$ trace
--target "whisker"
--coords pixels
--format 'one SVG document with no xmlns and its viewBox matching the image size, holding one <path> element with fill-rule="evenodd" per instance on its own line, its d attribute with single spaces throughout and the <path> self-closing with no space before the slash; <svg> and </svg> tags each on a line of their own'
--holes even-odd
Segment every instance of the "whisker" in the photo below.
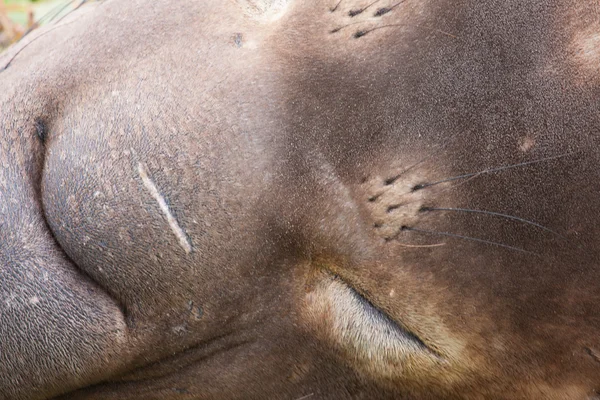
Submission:
<svg viewBox="0 0 600 400">
<path fill-rule="evenodd" d="M 384 25 L 365 30 L 359 30 L 354 34 L 354 38 L 359 38 L 364 36 L 367 34 L 380 29 L 405 26 L 401 24 L 387 24 L 389 25 Z M 416 27 L 425 29 L 440 33 L 458 40 L 458 37 L 448 32 L 444 31 L 438 29 L 420 25 L 415 25 Z"/>
<path fill-rule="evenodd" d="M 397 175 L 391 178 L 386 179 L 384 183 L 386 186 L 393 183 L 404 174 L 410 171 L 410 170 L 431 159 L 436 155 L 436 152 L 433 152 L 421 160 L 415 163 L 404 170 Z M 419 189 L 418 185 L 409 190 L 409 191 L 397 194 L 397 196 L 401 198 L 401 197 L 414 194 L 415 191 Z M 438 193 L 440 194 L 455 188 L 462 185 L 475 177 L 472 177 L 460 183 L 442 190 Z M 381 192 L 376 194 L 369 198 L 369 202 L 373 202 L 377 200 L 377 199 L 386 192 Z M 417 201 L 421 201 L 421 199 L 416 199 L 408 202 L 404 202 L 403 205 L 411 204 Z M 437 150 L 441 150 L 446 146 L 444 144 Z"/>
<path fill-rule="evenodd" d="M 511 246 L 501 243 L 478 238 L 471 237 L 447 232 L 425 230 L 406 226 L 404 226 L 399 230 L 404 231 L 412 231 L 420 233 L 451 237 L 466 240 L 477 242 L 485 244 L 492 245 L 516 251 L 528 254 L 537 255 L 540 254 L 535 253 L 519 248 Z"/>
<path fill-rule="evenodd" d="M 396 175 L 391 177 L 384 180 L 384 185 L 387 186 L 392 185 L 396 181 L 402 176 L 422 164 L 428 161 L 438 154 L 442 150 L 446 147 L 446 146 L 451 140 L 451 138 L 437 147 L 427 155 L 420 160 L 407 167 Z M 377 200 L 377 199 L 386 192 L 381 192 L 371 196 L 368 200 L 369 202 L 373 202 Z M 412 194 L 415 190 L 412 189 L 406 192 L 398 194 L 398 196 L 403 196 Z M 409 204 L 415 201 L 411 201 L 403 204 Z"/>
<path fill-rule="evenodd" d="M 76 0 L 71 0 L 66 4 L 56 13 L 48 20 L 48 22 L 52 22 L 64 11 L 74 3 L 75 3 Z"/>
<path fill-rule="evenodd" d="M 336 5 L 332 8 L 331 7 L 330 12 L 335 12 L 339 7 L 343 0 L 339 0 Z"/>
<path fill-rule="evenodd" d="M 357 22 L 350 23 L 333 29 L 328 32 L 330 33 L 336 33 L 347 27 L 358 24 L 365 23 L 362 21 L 355 21 Z"/>
<path fill-rule="evenodd" d="M 380 196 L 384 194 L 384 192 L 379 192 L 381 193 L 378 193 L 369 197 L 368 200 L 370 202 L 375 202 Z"/>
<path fill-rule="evenodd" d="M 362 8 L 349 11 L 348 15 L 351 17 L 353 17 L 359 14 L 360 14 L 372 6 L 380 1 L 381 0 L 374 0 L 374 1 Z"/>
<path fill-rule="evenodd" d="M 459 208 L 440 208 L 424 207 L 420 210 L 425 211 L 452 211 L 472 213 L 476 213 L 501 217 L 521 222 L 530 225 L 534 226 L 551 233 L 564 239 L 566 239 L 565 237 L 557 232 L 535 222 L 511 215 L 490 211 L 482 210 Z"/>
<path fill-rule="evenodd" d="M 399 242 L 395 242 L 394 244 L 402 247 L 413 248 L 429 248 L 438 247 L 446 245 L 446 242 L 433 244 L 423 245 L 416 245 L 403 243 Z M 392 240 L 392 238 L 389 239 Z"/>
<path fill-rule="evenodd" d="M 47 30 L 35 37 L 25 44 L 14 54 L 12 56 L 4 66 L 0 68 L 0 72 L 6 70 L 20 53 L 24 50 L 31 44 L 42 37 L 56 29 L 69 25 L 76 22 L 77 18 L 75 20 L 64 23 L 53 27 Z"/>
<path fill-rule="evenodd" d="M 22 39 L 43 23 L 47 18 L 50 22 L 59 15 L 68 7 L 75 1 L 71 0 L 64 4 L 60 4 L 51 9 L 50 11 L 45 14 L 37 21 L 33 25 L 33 26 L 27 29 L 21 38 Z"/>
<path fill-rule="evenodd" d="M 452 186 L 443 189 L 438 192 L 438 195 L 451 190 L 455 190 L 457 187 L 461 186 L 466 183 L 475 178 L 475 176 L 469 178 L 464 181 Z M 415 187 L 409 191 L 398 194 L 396 198 L 402 198 L 403 196 L 412 195 L 415 191 L 421 189 L 417 187 L 421 185 L 417 185 L 415 190 Z M 415 202 L 422 201 L 422 199 L 419 198 L 402 203 L 402 206 L 404 206 L 415 203 Z M 376 195 L 372 201 L 371 198 L 367 199 L 371 202 L 376 200 L 384 193 L 379 193 L 381 194 Z"/>
<path fill-rule="evenodd" d="M 419 190 L 428 187 L 443 183 L 466 178 L 472 177 L 489 173 L 499 172 L 504 170 L 526 166 L 543 162 L 565 157 L 570 155 L 574 153 L 566 153 L 561 155 L 549 157 L 521 163 L 498 167 L 488 169 L 477 172 L 460 175 L 443 179 L 435 182 L 416 185 L 412 190 Z"/>
<path fill-rule="evenodd" d="M 432 153 L 419 161 L 409 166 L 396 175 L 390 178 L 387 178 L 383 183 L 387 186 L 392 184 L 403 175 L 409 172 L 418 166 L 424 163 L 433 157 L 436 153 Z"/>
<path fill-rule="evenodd" d="M 56 21 L 57 25 L 59 23 L 66 17 L 72 13 L 77 10 L 87 2 L 89 0 L 81 0 L 78 5 L 71 10 Z"/>
<path fill-rule="evenodd" d="M 390 6 L 386 7 L 382 7 L 377 10 L 374 15 L 374 16 L 378 17 L 390 12 L 395 8 L 406 1 L 407 0 L 402 0 Z"/>
</svg>

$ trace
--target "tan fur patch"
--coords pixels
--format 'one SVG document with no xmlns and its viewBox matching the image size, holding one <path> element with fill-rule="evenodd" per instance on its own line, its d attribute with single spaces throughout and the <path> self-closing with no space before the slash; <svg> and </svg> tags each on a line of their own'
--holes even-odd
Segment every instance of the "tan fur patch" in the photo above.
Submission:
<svg viewBox="0 0 600 400">
<path fill-rule="evenodd" d="M 431 387 L 459 385 L 472 375 L 472 371 L 481 366 L 479 357 L 470 357 L 465 343 L 446 329 L 444 322 L 424 306 L 424 315 L 415 316 L 419 323 L 435 341 L 435 350 L 417 340 L 407 328 L 406 335 L 402 331 L 392 320 L 364 300 L 346 283 L 333 275 L 321 270 L 313 270 L 309 277 L 302 312 L 307 325 L 315 335 L 340 351 L 345 361 L 359 372 L 379 381 L 397 384 L 398 380 Z M 439 344 L 444 351 L 443 355 L 435 354 Z"/>
<path fill-rule="evenodd" d="M 525 153 L 528 152 L 535 147 L 536 142 L 533 136 L 527 135 L 521 139 L 518 146 L 519 150 Z"/>
<path fill-rule="evenodd" d="M 445 361 L 428 352 L 417 343 L 404 336 L 385 318 L 369 313 L 362 304 L 358 296 L 347 286 L 342 282 L 324 274 L 322 278 L 306 296 L 306 303 L 309 319 L 320 325 L 319 329 L 333 342 L 354 359 L 352 363 L 357 363 L 375 376 L 392 378 L 397 375 L 408 374 L 417 366 L 428 369 Z"/>
<path fill-rule="evenodd" d="M 277 20 L 282 17 L 285 13 L 289 4 L 293 0 L 238 0 L 238 2 L 246 14 L 256 19 L 267 22 Z"/>
<path fill-rule="evenodd" d="M 596 1 L 583 1 L 573 4 L 569 4 L 564 17 L 556 27 L 558 32 L 562 31 L 565 36 L 568 49 L 565 53 L 569 59 L 566 60 L 572 71 L 573 79 L 580 84 L 588 85 L 600 82 L 600 2 Z"/>
<path fill-rule="evenodd" d="M 597 21 L 597 23 L 582 31 L 576 33 L 573 40 L 573 55 L 574 61 L 579 70 L 587 77 L 596 81 L 600 76 L 600 21 Z"/>
</svg>

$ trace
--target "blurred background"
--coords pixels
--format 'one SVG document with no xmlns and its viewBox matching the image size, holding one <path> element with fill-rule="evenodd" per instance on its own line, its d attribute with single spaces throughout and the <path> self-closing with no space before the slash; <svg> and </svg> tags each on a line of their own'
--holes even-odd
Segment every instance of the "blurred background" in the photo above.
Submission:
<svg viewBox="0 0 600 400">
<path fill-rule="evenodd" d="M 13 43 L 17 41 L 32 30 L 41 25 L 57 20 L 82 3 L 87 2 L 83 0 L 0 0 L 0 52 Z"/>
</svg>

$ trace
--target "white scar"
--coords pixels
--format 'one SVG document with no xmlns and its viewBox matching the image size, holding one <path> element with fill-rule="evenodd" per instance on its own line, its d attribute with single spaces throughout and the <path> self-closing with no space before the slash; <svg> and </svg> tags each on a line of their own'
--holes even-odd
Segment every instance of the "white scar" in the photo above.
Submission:
<svg viewBox="0 0 600 400">
<path fill-rule="evenodd" d="M 138 165 L 138 172 L 144 185 L 157 202 L 161 210 L 164 214 L 172 231 L 177 238 L 184 251 L 189 254 L 192 250 L 191 242 L 171 212 L 163 196 L 161 195 L 153 181 L 149 178 L 146 167 L 140 162 Z"/>
</svg>

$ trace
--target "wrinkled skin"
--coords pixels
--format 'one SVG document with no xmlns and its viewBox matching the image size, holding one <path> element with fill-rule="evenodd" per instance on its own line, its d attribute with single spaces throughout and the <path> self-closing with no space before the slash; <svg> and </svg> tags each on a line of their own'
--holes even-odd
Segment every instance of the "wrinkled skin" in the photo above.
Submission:
<svg viewBox="0 0 600 400">
<path fill-rule="evenodd" d="M 54 25 L 36 31 L 0 58 L 0 399 L 440 399 L 593 399 L 600 387 L 600 7 L 595 0 L 485 0 L 378 2 L 351 0 L 256 2 L 211 0 L 192 2 L 111 0 L 85 5 Z"/>
</svg>

